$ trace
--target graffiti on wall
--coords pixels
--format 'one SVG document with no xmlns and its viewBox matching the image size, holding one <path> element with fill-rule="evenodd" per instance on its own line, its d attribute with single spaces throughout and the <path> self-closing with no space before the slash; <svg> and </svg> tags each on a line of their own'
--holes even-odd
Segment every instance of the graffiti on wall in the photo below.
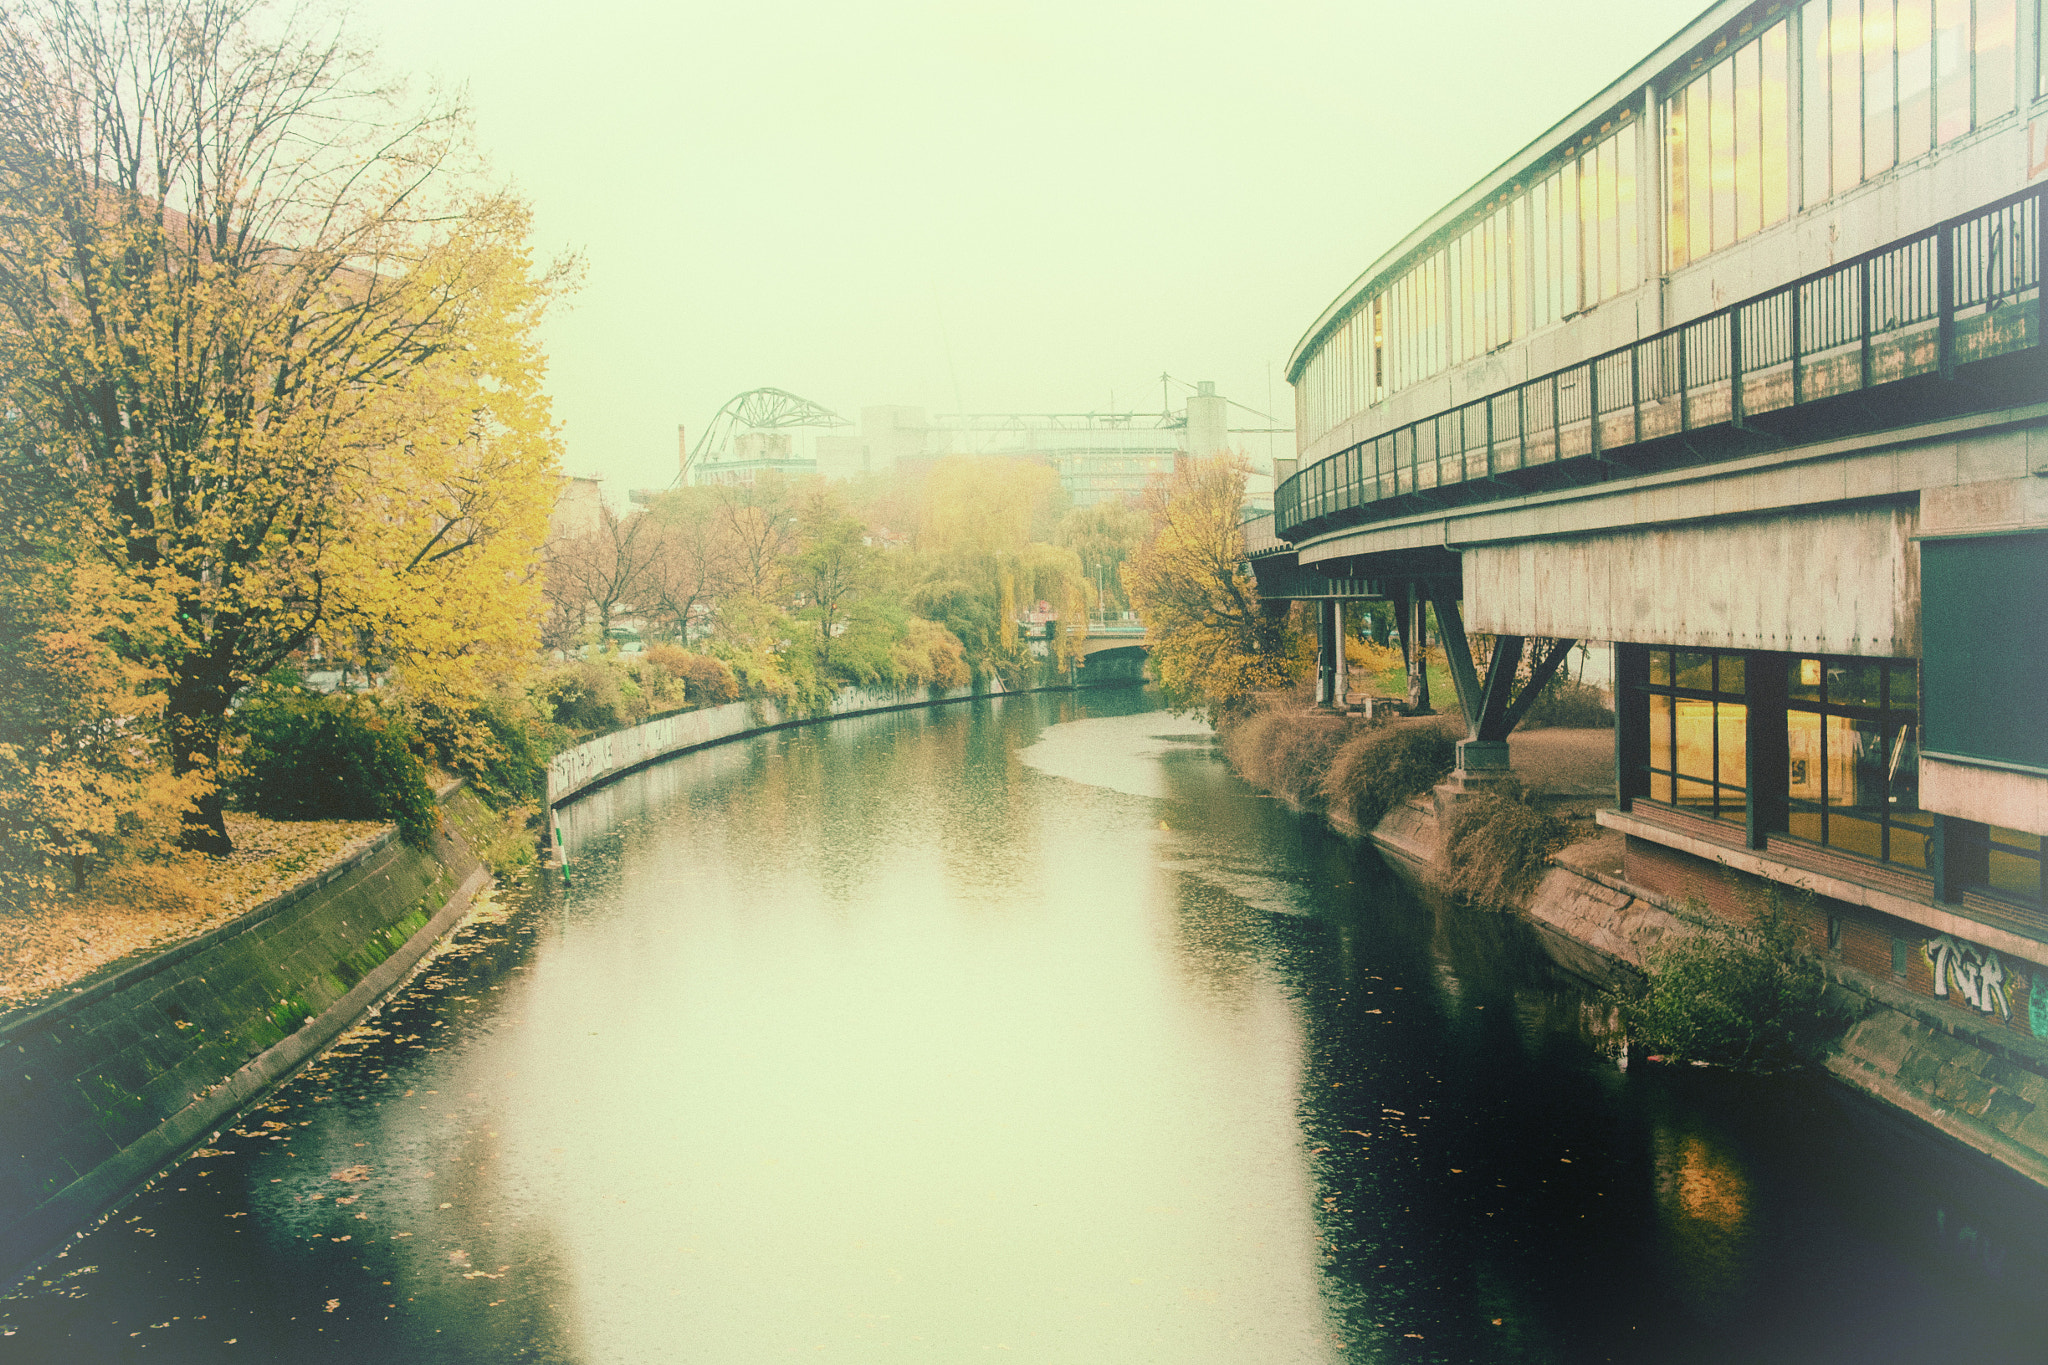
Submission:
<svg viewBox="0 0 2048 1365">
<path fill-rule="evenodd" d="M 1933 990 L 1937 998 L 1948 998 L 1951 981 L 1964 1001 L 1985 1014 L 1996 1012 L 2009 1022 L 2012 1014 L 2006 991 L 2006 972 L 1996 951 L 1943 934 L 1926 941 L 1923 950 L 1933 971 Z M 2022 984 L 2015 978 L 2014 986 Z"/>
</svg>

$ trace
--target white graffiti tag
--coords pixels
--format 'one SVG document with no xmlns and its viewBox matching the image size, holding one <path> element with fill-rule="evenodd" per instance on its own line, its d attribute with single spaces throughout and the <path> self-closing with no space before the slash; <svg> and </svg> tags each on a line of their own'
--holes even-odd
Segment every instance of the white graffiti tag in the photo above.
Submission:
<svg viewBox="0 0 2048 1365">
<path fill-rule="evenodd" d="M 1996 952 L 1965 941 L 1958 941 L 1945 934 L 1926 941 L 1924 952 L 1933 970 L 1935 996 L 1947 998 L 1951 977 L 1960 995 L 1973 1007 L 1987 1014 L 1997 1011 L 2009 1022 L 2012 1013 L 2005 992 L 2006 973 Z"/>
</svg>

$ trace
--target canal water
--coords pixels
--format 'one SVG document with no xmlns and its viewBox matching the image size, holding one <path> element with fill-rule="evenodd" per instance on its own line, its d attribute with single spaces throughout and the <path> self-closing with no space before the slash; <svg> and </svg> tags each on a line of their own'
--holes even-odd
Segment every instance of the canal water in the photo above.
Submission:
<svg viewBox="0 0 2048 1365">
<path fill-rule="evenodd" d="M 1026 1361 L 1083 1365 L 1407 1361 L 1861 1362 L 2046 1360 L 2042 1193 L 1816 1079 L 1752 1081 L 1701 1070 L 1619 1066 L 1610 1011 L 1512 918 L 1418 901 L 1363 852 L 1236 782 L 1199 728 L 1129 690 L 1016 697 L 784 731 L 685 757 L 607 787 L 566 812 L 572 875 L 502 892 L 377 1017 L 0 1301 L 0 1360 L 503 1362 Z"/>
</svg>

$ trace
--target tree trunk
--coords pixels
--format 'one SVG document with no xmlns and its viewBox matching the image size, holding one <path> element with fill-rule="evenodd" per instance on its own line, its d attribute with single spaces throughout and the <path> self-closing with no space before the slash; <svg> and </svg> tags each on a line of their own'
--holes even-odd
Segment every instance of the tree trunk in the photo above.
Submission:
<svg viewBox="0 0 2048 1365">
<path fill-rule="evenodd" d="M 226 673 L 209 660 L 189 661 L 174 674 L 166 698 L 166 725 L 172 752 L 172 771 L 177 777 L 203 772 L 207 781 L 184 814 L 180 843 L 185 849 L 218 857 L 231 853 L 233 846 L 224 823 L 225 794 L 220 778 L 220 751 L 226 711 L 233 692 Z"/>
</svg>

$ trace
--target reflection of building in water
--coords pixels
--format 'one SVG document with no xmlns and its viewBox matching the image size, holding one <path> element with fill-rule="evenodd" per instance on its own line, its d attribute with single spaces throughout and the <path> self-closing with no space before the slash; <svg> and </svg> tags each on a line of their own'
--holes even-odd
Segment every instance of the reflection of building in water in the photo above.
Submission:
<svg viewBox="0 0 2048 1365">
<path fill-rule="evenodd" d="M 1665 1260 L 1665 1278 L 1675 1293 L 1703 1320 L 1716 1322 L 1748 1296 L 1755 1231 L 1752 1221 L 1750 1182 L 1734 1149 L 1711 1136 L 1699 1133 L 1678 1133 L 1660 1125 L 1652 1136 L 1659 1250 Z"/>
<path fill-rule="evenodd" d="M 2048 10 L 2012 0 L 1820 0 L 1767 4 L 1723 0 L 1422 222 L 1315 316 L 1291 359 L 1299 462 L 1276 491 L 1274 519 L 1246 526 L 1248 552 L 1266 595 L 1319 603 L 1325 697 L 1337 687 L 1336 628 L 1347 600 L 1392 600 L 1409 629 L 1461 644 L 1469 627 L 1534 653 L 1540 640 L 1610 643 L 1617 723 L 1616 801 L 1600 822 L 1626 835 L 1625 876 L 1647 890 L 1734 907 L 1721 868 L 1819 892 L 1810 941 L 1854 969 L 2035 1032 L 2017 982 L 2048 976 L 2048 409 L 2041 402 L 2048 351 Z M 1449 659 L 1470 726 L 1460 778 L 1481 783 L 1506 764 L 1517 714 L 1453 648 Z M 1942 934 L 1999 959 L 2003 993 L 1964 992 L 1948 952 L 1940 980 L 1924 946 Z"/>
</svg>

